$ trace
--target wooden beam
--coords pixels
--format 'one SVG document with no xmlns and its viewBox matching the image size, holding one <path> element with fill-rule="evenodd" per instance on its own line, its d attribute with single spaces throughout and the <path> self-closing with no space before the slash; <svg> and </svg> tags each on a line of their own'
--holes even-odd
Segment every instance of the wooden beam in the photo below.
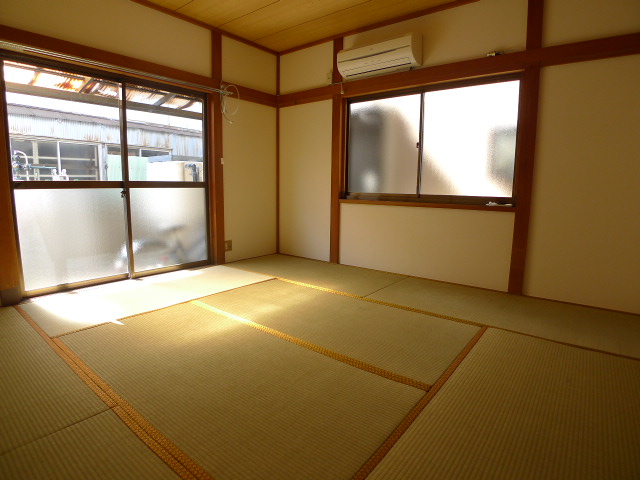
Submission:
<svg viewBox="0 0 640 480">
<path fill-rule="evenodd" d="M 526 50 L 538 49 L 542 47 L 543 35 L 543 28 L 544 20 L 543 16 L 544 4 L 544 0 L 528 0 L 527 29 Z"/>
<path fill-rule="evenodd" d="M 208 137 L 209 167 L 209 181 L 210 201 L 209 205 L 210 233 L 210 249 L 212 261 L 216 264 L 225 264 L 225 256 L 224 207 L 223 159 L 223 125 L 220 94 L 209 94 L 207 98 L 211 132 Z M 215 84 L 220 85 L 222 74 L 222 42 L 220 33 L 211 31 L 212 43 L 212 77 Z"/>
<path fill-rule="evenodd" d="M 521 83 L 519 107 L 517 150 L 516 155 L 516 168 L 514 182 L 514 196 L 516 200 L 517 209 L 515 213 L 508 287 L 508 292 L 519 295 L 523 294 L 528 242 L 536 149 L 537 127 L 539 103 L 541 67 L 529 58 Z M 534 51 L 542 51 L 543 19 L 544 0 L 529 0 L 528 7 L 527 34 L 527 52 Z"/>
<path fill-rule="evenodd" d="M 339 93 L 333 96 L 332 105 L 332 132 L 331 191 L 330 234 L 330 262 L 335 263 L 339 263 L 340 230 L 340 199 L 344 190 L 344 160 L 345 116 L 345 101 Z M 337 69 L 337 52 L 343 48 L 343 38 L 334 40 L 333 57 L 332 83 L 337 83 L 341 81 L 341 77 Z"/>
<path fill-rule="evenodd" d="M 530 67 L 525 70 L 521 84 L 518 126 L 518 150 L 516 154 L 516 168 L 514 186 L 514 193 L 517 207 L 514 222 L 508 292 L 514 294 L 523 294 L 525 268 L 529 235 L 529 225 L 533 184 L 534 164 L 536 152 L 538 109 L 540 82 L 540 67 Z"/>
<path fill-rule="evenodd" d="M 14 213 L 11 192 L 12 170 L 10 160 L 10 147 L 7 120 L 7 114 L 4 99 L 0 104 L 0 239 L 0 304 L 5 305 L 17 303 L 22 295 L 20 258 L 14 225 Z M 0 75 L 0 95 L 4 98 L 4 83 Z"/>
<path fill-rule="evenodd" d="M 277 95 L 270 94 L 246 87 L 242 86 L 237 86 L 240 99 L 246 101 L 272 107 L 276 107 L 278 103 L 277 99 Z M 233 88 L 231 90 L 232 94 L 235 93 Z"/>
<path fill-rule="evenodd" d="M 169 84 L 171 80 L 187 83 L 192 87 L 216 88 L 220 84 L 215 84 L 210 77 L 192 73 L 139 59 L 51 37 L 18 29 L 4 25 L 0 25 L 0 39 L 10 42 L 45 51 L 59 54 L 115 67 L 111 69 L 98 67 L 102 70 L 110 70 L 121 74 L 125 68 L 128 75 L 155 80 L 153 77 L 133 74 L 129 71 L 146 73 L 150 75 L 164 77 Z M 38 55 L 43 57 L 52 58 L 73 63 L 72 60 L 47 55 L 43 53 Z M 83 62 L 83 66 L 91 66 Z M 35 54 L 31 52 L 24 52 L 30 54 Z M 180 83 L 175 84 L 185 86 Z"/>
<path fill-rule="evenodd" d="M 622 35 L 549 47 L 538 48 L 489 57 L 484 57 L 446 64 L 426 67 L 415 70 L 345 82 L 342 89 L 346 98 L 417 87 L 426 85 L 523 71 L 530 66 L 549 66 L 608 58 L 627 55 L 640 54 L 640 33 Z M 278 105 L 283 107 L 330 99 L 339 92 L 340 86 L 332 85 L 278 96 Z"/>
<path fill-rule="evenodd" d="M 280 109 L 279 106 L 276 110 L 276 253 L 280 253 Z M 276 100 L 280 94 L 280 55 L 276 59 Z"/>
</svg>

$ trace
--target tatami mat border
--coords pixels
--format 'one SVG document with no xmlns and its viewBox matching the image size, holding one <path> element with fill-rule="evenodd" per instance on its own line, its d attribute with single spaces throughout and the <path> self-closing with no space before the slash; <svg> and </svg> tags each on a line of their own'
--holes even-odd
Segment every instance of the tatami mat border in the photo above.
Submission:
<svg viewBox="0 0 640 480">
<path fill-rule="evenodd" d="M 194 305 L 225 317 L 242 323 L 253 328 L 296 345 L 323 355 L 340 362 L 374 374 L 396 382 L 400 383 L 426 391 L 430 390 L 432 386 L 428 384 L 372 365 L 368 363 L 348 356 L 290 335 L 219 309 L 198 300 L 190 302 Z"/>
<path fill-rule="evenodd" d="M 211 476 L 147 421 L 130 405 L 88 366 L 81 360 L 58 338 L 53 339 L 46 334 L 20 306 L 13 306 L 27 322 L 47 343 L 54 351 L 84 382 L 92 391 L 98 395 L 131 430 L 141 440 L 177 474 L 184 480 L 214 480 Z"/>
<path fill-rule="evenodd" d="M 113 323 L 111 322 L 105 322 L 97 324 L 88 326 L 59 334 L 50 336 L 53 339 L 80 332 L 98 327 L 108 325 Z"/>
<path fill-rule="evenodd" d="M 480 331 L 474 336 L 454 361 L 436 382 L 409 413 L 387 439 L 352 478 L 352 480 L 364 480 L 374 469 L 402 436 L 455 371 L 462 362 L 488 329 L 488 327 L 482 327 Z"/>
<path fill-rule="evenodd" d="M 492 325 L 485 324 L 439 313 L 384 301 L 363 296 L 297 281 L 281 277 L 273 276 L 272 280 L 279 280 L 288 283 L 300 286 L 356 299 L 389 307 L 421 314 L 478 327 L 480 328 L 485 327 L 547 341 L 561 345 L 604 354 L 636 361 L 640 361 L 640 358 L 595 348 L 580 345 L 553 339 L 520 331 Z M 230 267 L 254 273 L 261 273 L 250 270 L 237 267 Z"/>
</svg>

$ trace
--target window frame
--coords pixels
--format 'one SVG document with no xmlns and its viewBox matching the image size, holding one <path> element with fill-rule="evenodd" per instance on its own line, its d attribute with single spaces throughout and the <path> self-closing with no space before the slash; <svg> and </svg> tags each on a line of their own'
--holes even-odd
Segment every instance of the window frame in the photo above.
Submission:
<svg viewBox="0 0 640 480">
<path fill-rule="evenodd" d="M 521 97 L 519 95 L 518 116 L 516 126 L 516 143 L 514 157 L 514 168 L 512 194 L 510 197 L 492 196 L 440 195 L 420 193 L 423 150 L 424 94 L 429 92 L 515 81 L 520 81 L 520 95 L 522 91 L 523 71 L 505 74 L 442 82 L 404 89 L 393 90 L 353 97 L 346 99 L 345 112 L 343 179 L 343 185 L 341 201 L 381 204 L 401 206 L 422 206 L 479 209 L 508 209 L 516 207 L 516 183 L 518 164 L 520 129 L 520 121 Z M 419 147 L 417 148 L 416 167 L 418 174 L 416 181 L 416 194 L 399 194 L 352 192 L 348 190 L 349 182 L 349 129 L 351 105 L 358 103 L 370 101 L 404 96 L 421 93 L 420 134 Z"/>
<path fill-rule="evenodd" d="M 205 259 L 148 269 L 136 269 L 133 265 L 133 255 L 129 255 L 130 267 L 128 273 L 40 288 L 26 290 L 21 257 L 19 261 L 19 271 L 22 295 L 28 297 L 81 287 L 96 285 L 110 281 L 129 278 L 140 278 L 154 274 L 215 264 L 213 221 L 213 183 L 210 171 L 214 169 L 215 161 L 212 154 L 214 113 L 211 108 L 213 94 L 207 89 L 181 85 L 173 82 L 115 70 L 105 69 L 82 63 L 73 63 L 24 53 L 1 50 L 0 55 L 0 69 L 5 61 L 22 63 L 40 68 L 58 70 L 65 73 L 95 77 L 120 84 L 123 89 L 139 86 L 196 98 L 202 102 L 201 120 L 202 124 L 202 162 L 205 173 L 197 180 L 164 181 L 154 180 L 136 181 L 124 177 L 118 180 L 88 180 L 66 181 L 34 180 L 14 180 L 10 157 L 10 151 L 7 152 L 8 159 L 9 187 L 12 205 L 14 211 L 13 222 L 18 254 L 20 255 L 18 220 L 15 214 L 15 192 L 22 190 L 46 190 L 121 189 L 128 194 L 135 189 L 167 189 L 202 190 L 204 194 L 204 229 L 206 241 L 206 254 Z M 128 148 L 161 151 L 167 150 L 149 148 L 128 144 L 127 131 L 127 101 L 123 94 L 120 99 L 118 108 L 120 112 L 119 127 L 121 134 L 119 144 L 103 143 L 17 134 L 19 140 L 61 142 L 96 146 L 98 158 L 111 146 L 120 147 L 123 171 L 128 173 Z M 11 136 L 8 119 L 9 115 L 6 99 L 7 85 L 2 74 L 0 83 L 3 107 L 5 142 L 9 151 Z M 125 216 L 125 224 L 129 245 L 133 248 L 130 205 L 128 201 Z"/>
</svg>

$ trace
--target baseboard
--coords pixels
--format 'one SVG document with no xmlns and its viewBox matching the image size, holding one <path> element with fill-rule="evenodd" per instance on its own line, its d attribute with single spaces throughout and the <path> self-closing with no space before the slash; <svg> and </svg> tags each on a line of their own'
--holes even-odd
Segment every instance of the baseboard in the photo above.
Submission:
<svg viewBox="0 0 640 480">
<path fill-rule="evenodd" d="M 22 299 L 22 295 L 20 287 L 15 287 L 10 289 L 0 290 L 0 306 L 8 306 L 18 304 Z"/>
</svg>

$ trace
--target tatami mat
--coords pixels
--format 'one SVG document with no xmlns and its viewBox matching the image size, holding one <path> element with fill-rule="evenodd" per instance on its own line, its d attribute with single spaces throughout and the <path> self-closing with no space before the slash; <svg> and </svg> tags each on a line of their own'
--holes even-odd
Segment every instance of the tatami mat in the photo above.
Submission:
<svg viewBox="0 0 640 480">
<path fill-rule="evenodd" d="M 406 276 L 367 269 L 284 255 L 269 255 L 226 264 L 229 266 L 283 278 L 362 296 L 368 295 L 378 290 L 393 284 L 407 277 Z"/>
<path fill-rule="evenodd" d="M 554 340 L 633 357 L 640 358 L 640 316 L 514 295 L 416 278 L 407 278 L 401 281 L 374 293 L 371 298 L 448 315 L 484 324 Z"/>
<path fill-rule="evenodd" d="M 43 330 L 51 336 L 57 336 L 79 329 L 108 322 L 116 323 L 120 318 L 169 306 L 221 291 L 237 288 L 246 285 L 267 280 L 272 277 L 221 266 L 200 269 L 186 270 L 137 279 L 112 283 L 65 293 L 36 298 L 21 305 L 24 309 Z"/>
<path fill-rule="evenodd" d="M 240 323 L 188 303 L 125 319 L 123 325 L 111 324 L 66 335 L 61 339 L 150 422 L 216 479 L 228 480 L 273 479 L 349 479 L 397 426 L 423 395 L 422 391 L 349 366 L 256 330 Z"/>
<path fill-rule="evenodd" d="M 275 280 L 266 282 L 206 297 L 199 300 L 219 309 L 287 334 L 390 371 L 431 385 L 436 381 L 478 331 L 478 327 L 455 322 L 364 301 Z"/>
<path fill-rule="evenodd" d="M 46 343 L 25 321 L 15 309 L 8 307 L 0 308 L 0 455 L 33 441 L 56 432 L 84 419 L 104 411 L 108 408 L 67 366 Z"/>
<path fill-rule="evenodd" d="M 0 478 L 7 480 L 134 480 L 140 479 L 169 480 L 180 478 L 124 425 L 112 411 L 107 411 L 12 451 L 5 455 L 0 456 Z"/>
<path fill-rule="evenodd" d="M 490 329 L 408 430 L 366 480 L 481 479 L 577 479 L 640 479 L 640 362 L 553 343 L 543 340 Z"/>
</svg>

